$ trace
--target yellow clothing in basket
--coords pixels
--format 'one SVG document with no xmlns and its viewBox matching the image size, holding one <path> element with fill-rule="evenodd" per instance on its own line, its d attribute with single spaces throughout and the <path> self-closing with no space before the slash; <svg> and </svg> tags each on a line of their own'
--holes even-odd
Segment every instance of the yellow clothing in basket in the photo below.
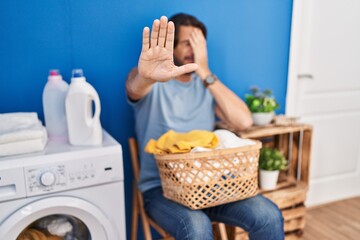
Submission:
<svg viewBox="0 0 360 240">
<path fill-rule="evenodd" d="M 213 148 L 218 147 L 219 141 L 216 135 L 212 132 L 204 130 L 195 130 L 185 133 L 178 133 L 172 130 L 171 130 L 161 136 L 157 141 L 153 139 L 149 140 L 145 148 L 145 152 L 154 154 L 173 153 L 183 153 L 190 152 L 192 148 L 197 147 Z"/>
</svg>

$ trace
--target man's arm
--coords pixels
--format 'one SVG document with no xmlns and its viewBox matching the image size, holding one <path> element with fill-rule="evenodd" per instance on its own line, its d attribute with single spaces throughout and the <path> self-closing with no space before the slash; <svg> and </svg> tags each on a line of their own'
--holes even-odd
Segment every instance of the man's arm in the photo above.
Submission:
<svg viewBox="0 0 360 240">
<path fill-rule="evenodd" d="M 216 103 L 215 112 L 218 117 L 223 121 L 232 127 L 238 130 L 241 130 L 251 126 L 253 122 L 252 119 L 251 113 L 246 104 L 233 92 L 218 79 L 213 84 L 208 86 L 209 91 L 210 91 L 214 98 Z M 203 34 L 199 29 L 195 29 L 191 36 L 190 43 L 194 52 L 194 57 L 195 61 L 198 65 L 198 68 L 196 72 L 202 80 L 203 80 L 212 73 L 211 72 L 208 66 L 207 47 L 206 40 Z"/>
<path fill-rule="evenodd" d="M 216 102 L 215 111 L 216 115 L 223 121 L 229 125 L 233 128 L 237 130 L 241 130 L 245 129 L 249 127 L 253 124 L 251 113 L 249 109 L 245 103 L 233 92 L 222 83 L 218 80 L 213 84 L 207 87 L 214 97 Z"/>
<path fill-rule="evenodd" d="M 128 76 L 126 83 L 126 91 L 129 98 L 134 101 L 140 100 L 142 98 L 147 95 L 155 81 L 154 81 L 150 79 L 145 79 L 141 77 L 138 72 L 138 68 L 136 67 L 131 70 Z"/>
<path fill-rule="evenodd" d="M 165 82 L 171 79 L 189 72 L 195 71 L 197 68 L 197 64 L 188 64 L 178 67 L 174 65 L 173 58 L 174 36 L 175 27 L 173 22 L 169 22 L 165 16 L 161 16 L 160 20 L 156 19 L 153 23 L 151 33 L 149 28 L 145 27 L 143 31 L 142 48 L 138 64 L 138 68 L 133 69 L 129 74 L 126 84 L 126 90 L 129 97 L 135 101 L 141 99 L 150 91 L 153 84 L 158 81 L 161 82 Z"/>
</svg>

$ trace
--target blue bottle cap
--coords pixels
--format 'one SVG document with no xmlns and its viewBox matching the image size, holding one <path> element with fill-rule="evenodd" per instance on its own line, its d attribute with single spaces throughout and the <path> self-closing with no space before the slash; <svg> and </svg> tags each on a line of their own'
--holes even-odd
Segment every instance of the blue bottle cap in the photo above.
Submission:
<svg viewBox="0 0 360 240">
<path fill-rule="evenodd" d="M 83 77 L 83 70 L 81 69 L 73 69 L 72 72 L 72 77 L 75 78 Z"/>
</svg>

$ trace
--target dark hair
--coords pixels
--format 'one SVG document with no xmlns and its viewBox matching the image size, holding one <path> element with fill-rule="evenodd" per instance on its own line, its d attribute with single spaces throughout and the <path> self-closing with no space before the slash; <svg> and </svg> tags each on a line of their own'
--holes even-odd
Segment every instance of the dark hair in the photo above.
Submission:
<svg viewBox="0 0 360 240">
<path fill-rule="evenodd" d="M 174 46 L 175 48 L 178 42 L 178 35 L 180 26 L 192 26 L 201 29 L 202 32 L 206 39 L 207 33 L 207 31 L 205 25 L 195 17 L 191 15 L 183 13 L 179 13 L 174 15 L 168 20 L 174 22 L 175 28 L 175 35 L 174 42 Z"/>
</svg>

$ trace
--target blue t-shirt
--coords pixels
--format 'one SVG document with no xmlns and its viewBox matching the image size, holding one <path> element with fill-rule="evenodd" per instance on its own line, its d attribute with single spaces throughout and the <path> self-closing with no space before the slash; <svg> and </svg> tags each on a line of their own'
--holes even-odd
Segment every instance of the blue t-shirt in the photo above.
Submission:
<svg viewBox="0 0 360 240">
<path fill-rule="evenodd" d="M 170 130 L 178 132 L 187 132 L 196 129 L 213 131 L 215 123 L 214 100 L 209 90 L 205 88 L 201 79 L 195 73 L 191 75 L 191 81 L 184 83 L 176 80 L 172 80 L 163 83 L 158 82 L 153 85 L 151 91 L 143 98 L 137 102 L 128 101 L 134 110 L 135 116 L 135 127 L 137 138 L 139 144 L 140 166 L 140 179 L 138 184 L 140 191 L 144 192 L 155 187 L 161 186 L 161 182 L 156 163 L 153 155 L 145 153 L 144 149 L 148 141 L 152 138 L 156 140 L 163 134 Z"/>
</svg>

